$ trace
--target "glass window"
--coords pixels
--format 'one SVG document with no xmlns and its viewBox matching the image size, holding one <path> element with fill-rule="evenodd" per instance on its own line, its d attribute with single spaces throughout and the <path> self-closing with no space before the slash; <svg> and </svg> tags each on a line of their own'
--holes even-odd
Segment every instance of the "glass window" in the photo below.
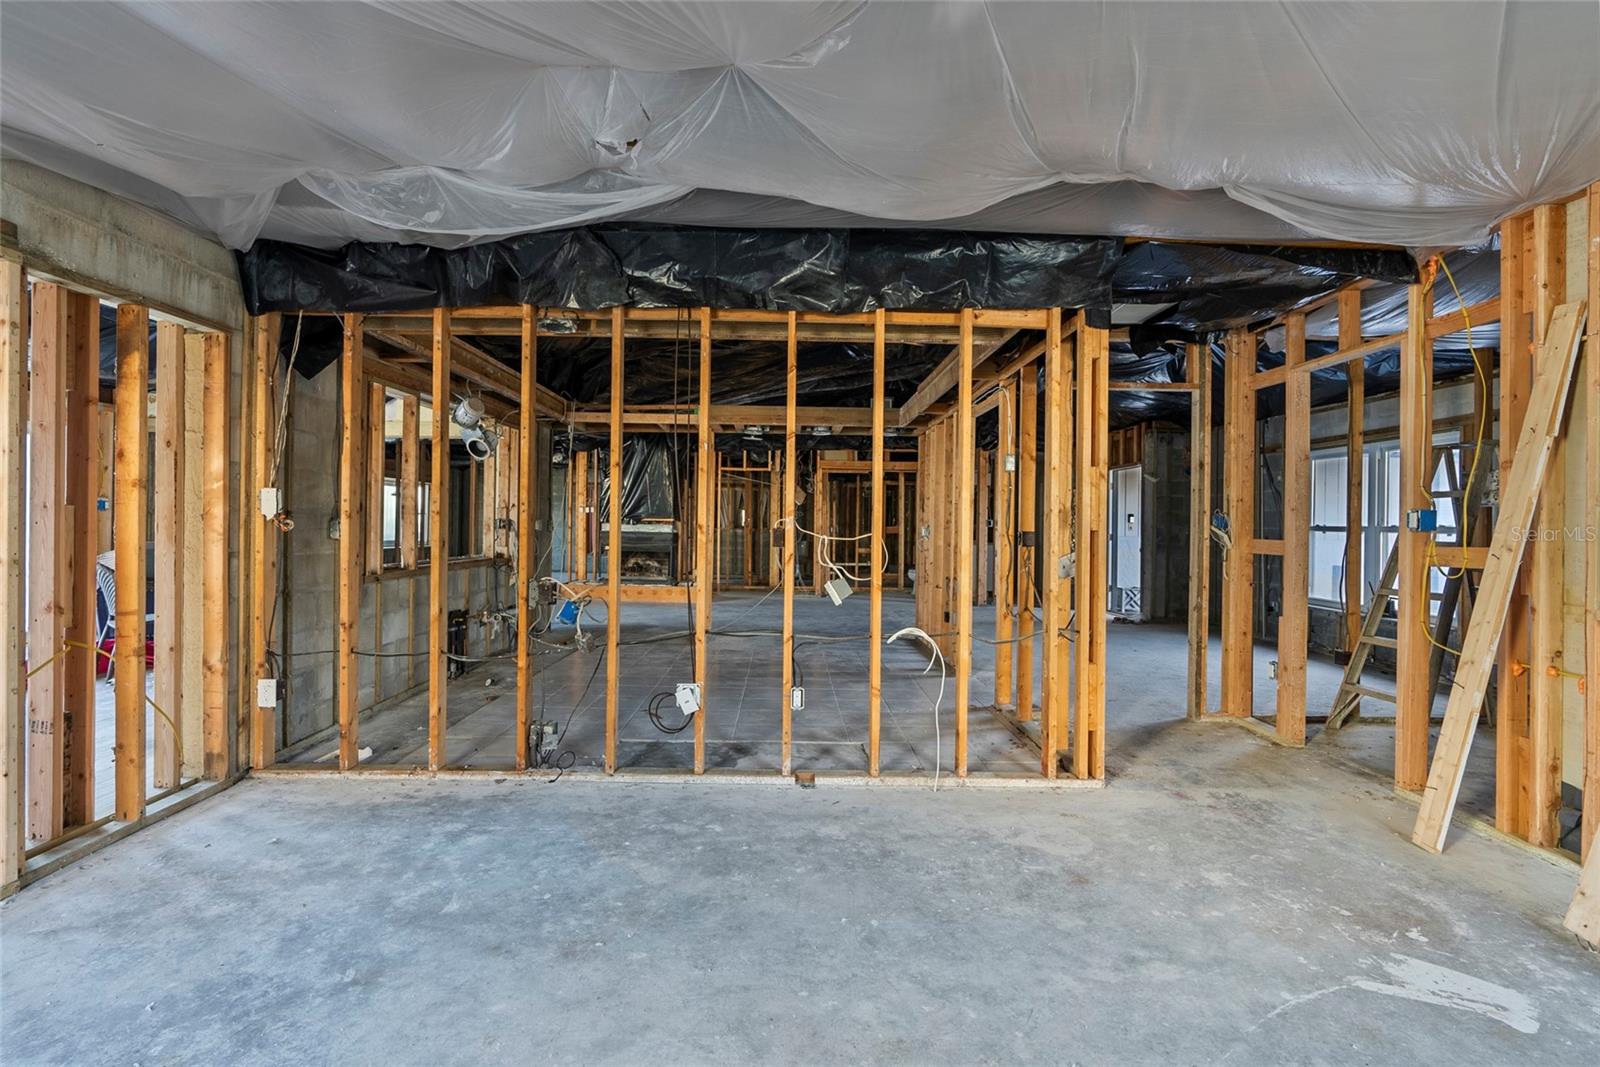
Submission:
<svg viewBox="0 0 1600 1067">
<path fill-rule="evenodd" d="M 1343 450 L 1329 450 L 1313 454 L 1311 466 L 1311 519 L 1309 569 L 1309 595 L 1312 600 L 1333 603 L 1343 603 L 1344 554 L 1347 529 L 1346 503 L 1348 490 L 1347 457 Z"/>
</svg>

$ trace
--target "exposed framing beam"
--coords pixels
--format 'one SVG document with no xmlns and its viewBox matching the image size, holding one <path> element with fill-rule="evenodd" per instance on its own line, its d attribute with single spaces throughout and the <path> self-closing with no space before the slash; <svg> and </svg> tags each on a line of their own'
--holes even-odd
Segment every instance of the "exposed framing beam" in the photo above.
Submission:
<svg viewBox="0 0 1600 1067">
<path fill-rule="evenodd" d="M 796 313 L 790 312 L 787 317 L 788 331 L 786 347 L 786 401 L 783 488 L 783 533 L 782 684 L 781 769 L 785 775 L 792 773 L 794 617 L 795 574 L 797 539 L 796 522 L 797 404 L 798 375 L 797 364 L 798 334 Z"/>
<path fill-rule="evenodd" d="M 1232 546 L 1222 556 L 1221 638 L 1222 642 L 1220 714 L 1249 719 L 1253 713 L 1253 662 L 1254 554 L 1256 455 L 1256 391 L 1250 386 L 1256 362 L 1256 337 L 1247 329 L 1233 329 L 1227 334 L 1225 354 L 1225 388 L 1223 477 L 1224 507 Z"/>
<path fill-rule="evenodd" d="M 1106 663 L 1107 556 L 1109 375 L 1109 331 L 1089 326 L 1084 311 L 1077 312 L 1078 396 L 1076 467 L 1077 557 L 1074 582 L 1077 626 L 1075 719 L 1072 748 L 1074 776 L 1080 779 L 1104 779 Z"/>
<path fill-rule="evenodd" d="M 1210 614 L 1210 534 L 1212 450 L 1211 423 L 1211 358 L 1208 344 L 1189 343 L 1185 350 L 1187 378 L 1192 385 L 1190 421 L 1190 505 L 1189 528 L 1190 546 L 1188 628 L 1189 671 L 1188 718 L 1198 720 L 1207 712 Z"/>
<path fill-rule="evenodd" d="M 885 392 L 886 329 L 884 309 L 878 309 L 875 314 L 873 353 L 872 426 L 870 486 L 869 669 L 868 775 L 876 778 L 880 771 L 883 630 L 883 566 L 887 550 L 884 538 Z"/>
<path fill-rule="evenodd" d="M 451 391 L 451 310 L 437 307 L 433 312 L 432 422 L 431 477 L 429 496 L 429 594 L 428 769 L 441 770 L 447 762 L 448 701 L 448 663 L 447 658 L 450 542 L 447 503 L 449 498 Z"/>
<path fill-rule="evenodd" d="M 1003 709 L 1014 707 L 1013 639 L 1016 595 L 1013 576 L 1016 551 L 1015 475 L 1016 461 L 1016 414 L 1018 395 L 1016 378 L 1005 380 L 999 392 L 1001 400 L 997 407 L 997 442 L 993 472 L 993 501 L 995 561 L 995 623 L 994 704 Z"/>
<path fill-rule="evenodd" d="M 972 308 L 961 312 L 957 367 L 956 460 L 956 595 L 955 772 L 960 779 L 967 776 L 972 627 L 975 428 L 973 416 L 974 318 Z"/>
<path fill-rule="evenodd" d="M 1311 509 L 1311 430 L 1310 377 L 1292 373 L 1287 381 L 1284 425 L 1282 590 L 1277 634 L 1279 664 L 1275 729 L 1283 744 L 1298 746 L 1305 742 L 1308 634 L 1309 626 L 1309 565 Z M 1292 313 L 1284 318 L 1286 363 L 1292 369 L 1305 361 L 1306 320 L 1304 313 Z"/>
<path fill-rule="evenodd" d="M 96 560 L 99 530 L 97 503 L 99 482 L 100 304 L 91 293 L 68 293 L 68 316 L 71 351 L 66 420 L 67 502 L 69 522 L 71 584 L 64 657 L 66 664 L 63 752 L 63 810 L 67 830 L 95 820 L 95 760 L 96 678 L 101 656 L 94 648 L 97 631 Z"/>
<path fill-rule="evenodd" d="M 1351 361 L 1347 367 L 1347 486 L 1346 539 L 1344 549 L 1344 605 L 1345 625 L 1344 648 L 1353 655 L 1362 627 L 1362 603 L 1364 591 L 1363 564 L 1363 540 L 1365 449 L 1364 429 L 1365 401 L 1365 358 Z M 1338 344 L 1341 350 L 1360 344 L 1361 304 L 1360 290 L 1347 288 L 1339 292 L 1337 308 Z"/>
<path fill-rule="evenodd" d="M 155 643 L 153 784 L 158 791 L 178 786 L 181 776 L 179 725 L 184 717 L 182 606 L 185 575 L 180 550 L 183 535 L 184 435 L 184 329 L 177 323 L 163 320 L 157 324 L 154 489 L 153 527 Z"/>
<path fill-rule="evenodd" d="M 611 310 L 610 402 L 608 508 L 606 674 L 604 761 L 606 774 L 613 774 L 617 768 L 618 687 L 620 678 L 619 645 L 622 607 L 621 587 L 622 563 L 622 468 L 625 352 L 624 309 L 618 305 Z M 695 723 L 696 772 L 703 772 L 703 747 L 704 689 L 702 685 L 702 706 Z M 709 362 L 709 337 L 702 344 L 701 362 L 703 369 Z"/>
<path fill-rule="evenodd" d="M 114 526 L 117 584 L 115 666 L 115 740 L 114 744 L 115 816 L 120 821 L 133 821 L 144 815 L 146 796 L 146 733 L 145 600 L 148 436 L 148 308 L 124 303 L 117 310 L 116 456 L 115 461 Z"/>
<path fill-rule="evenodd" d="M 1600 861 L 1596 860 L 1595 843 L 1600 826 L 1600 537 L 1589 538 L 1586 548 L 1586 591 L 1583 625 L 1585 644 L 1583 807 L 1580 849 L 1590 874 L 1591 898 L 1600 902 Z M 1600 514 L 1600 180 L 1589 187 L 1587 198 L 1587 290 L 1588 316 L 1586 411 L 1586 513 L 1592 517 Z"/>
<path fill-rule="evenodd" d="M 22 523 L 25 505 L 23 472 L 26 434 L 25 375 L 28 348 L 25 279 L 22 264 L 0 248 L 0 583 L 0 713 L 0 888 L 16 884 L 22 873 L 26 848 L 24 796 L 24 748 L 27 739 L 25 699 L 23 563 L 26 543 Z"/>
<path fill-rule="evenodd" d="M 992 358 L 1018 331 L 1011 330 L 996 338 L 985 341 L 981 347 L 971 352 L 964 352 L 961 345 L 975 345 L 971 318 L 963 318 L 957 346 L 923 381 L 913 395 L 899 411 L 899 425 L 903 427 L 910 425 L 926 413 L 932 404 L 943 399 L 951 390 L 963 386 L 970 391 L 972 387 L 972 373 L 986 366 Z M 963 381 L 959 376 L 962 366 L 968 366 L 968 377 Z"/>
<path fill-rule="evenodd" d="M 1016 678 L 1015 698 L 1019 722 L 1031 720 L 1034 710 L 1034 643 L 1035 621 L 1033 611 L 1037 598 L 1036 584 L 1037 536 L 1036 519 L 1037 463 L 1038 369 L 1030 364 L 1018 370 L 1018 490 L 1017 605 L 1019 624 L 1015 662 Z M 919 498 L 923 484 L 919 477 Z"/>
<path fill-rule="evenodd" d="M 1041 774 L 1048 779 L 1058 777 L 1060 751 L 1068 745 L 1068 703 L 1069 691 L 1064 632 L 1070 613 L 1070 589 L 1061 563 L 1071 551 L 1072 442 L 1073 438 L 1072 403 L 1073 352 L 1061 326 L 1059 311 L 1047 322 L 1044 355 L 1045 410 L 1043 539 L 1044 543 L 1040 702 Z"/>
<path fill-rule="evenodd" d="M 535 415 L 538 359 L 536 320 L 537 308 L 525 305 L 522 309 L 522 357 L 520 369 L 520 394 L 523 416 L 519 437 L 519 484 L 517 494 L 517 562 L 516 605 L 518 625 L 517 650 L 517 696 L 514 757 L 516 770 L 525 770 L 529 765 L 529 723 L 532 704 L 535 668 L 531 632 L 533 621 L 529 604 L 535 575 L 537 497 L 543 483 L 536 468 L 538 454 L 538 427 Z"/>
<path fill-rule="evenodd" d="M 228 604 L 230 599 L 229 536 L 233 518 L 229 509 L 229 392 L 227 385 L 232 379 L 231 340 L 227 334 L 212 332 L 203 335 L 204 380 L 211 385 L 204 390 L 202 403 L 204 480 L 202 490 L 203 564 L 202 584 L 203 620 L 202 667 L 203 671 L 202 776 L 220 782 L 232 772 L 228 731 L 227 685 L 231 658 Z"/>
<path fill-rule="evenodd" d="M 25 685 L 28 711 L 27 820 L 29 838 L 38 841 L 54 839 L 64 830 L 65 722 L 66 659 L 61 654 L 70 606 L 70 545 L 67 506 L 67 399 L 69 372 L 68 291 L 59 285 L 35 281 L 32 294 L 31 362 L 27 388 L 29 421 L 28 478 L 28 596 L 27 660 L 31 674 Z"/>
<path fill-rule="evenodd" d="M 336 719 L 338 730 L 338 762 L 341 770 L 351 770 L 359 761 L 359 674 L 356 657 L 359 633 L 362 574 L 367 570 L 363 558 L 366 546 L 365 501 L 372 480 L 368 475 L 363 446 L 367 444 L 364 415 L 373 407 L 362 372 L 364 341 L 361 314 L 347 314 L 343 320 L 343 348 L 341 358 L 341 433 L 339 459 L 339 525 L 337 594 Z M 381 486 L 381 451 L 373 463 Z M 379 435 L 381 440 L 382 409 L 378 404 Z"/>
<path fill-rule="evenodd" d="M 252 413 L 247 435 L 253 482 L 248 504 L 253 530 L 249 567 L 250 595 L 250 656 L 252 685 L 258 690 L 269 682 L 273 693 L 251 692 L 250 765 L 258 770 L 274 764 L 277 747 L 277 680 L 268 661 L 268 649 L 280 621 L 277 617 L 277 562 L 280 531 L 274 517 L 263 515 L 259 494 L 263 488 L 275 488 L 274 462 L 276 453 L 277 406 L 274 398 L 280 371 L 278 346 L 281 318 L 277 312 L 252 319 L 250 332 Z M 121 426 L 119 417 L 119 457 Z"/>
<path fill-rule="evenodd" d="M 1424 272 L 1424 281 L 1409 286 L 1406 340 L 1402 352 L 1400 393 L 1400 510 L 1396 670 L 1395 781 L 1397 788 L 1419 790 L 1426 782 L 1432 695 L 1429 689 L 1429 569 L 1427 561 L 1428 534 L 1406 528 L 1405 515 L 1434 507 L 1429 491 L 1433 469 L 1432 345 L 1425 328 L 1433 303 L 1432 269 Z"/>
</svg>

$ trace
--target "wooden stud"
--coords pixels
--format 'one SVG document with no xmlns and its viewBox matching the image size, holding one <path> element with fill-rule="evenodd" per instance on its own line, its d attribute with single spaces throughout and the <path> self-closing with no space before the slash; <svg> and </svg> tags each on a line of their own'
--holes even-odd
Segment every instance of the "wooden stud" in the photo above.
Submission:
<svg viewBox="0 0 1600 1067">
<path fill-rule="evenodd" d="M 1448 705 L 1413 833 L 1413 842 L 1435 853 L 1443 848 L 1487 686 L 1492 662 L 1489 653 L 1501 635 L 1517 569 L 1527 549 L 1526 531 L 1533 520 L 1538 496 L 1545 483 L 1555 439 L 1559 433 L 1573 379 L 1584 307 L 1580 302 L 1558 306 L 1538 359 L 1538 375 L 1525 414 L 1510 478 L 1505 482 L 1486 565 L 1460 655 Z"/>
<path fill-rule="evenodd" d="M 1077 560 L 1074 583 L 1077 622 L 1075 723 L 1072 748 L 1074 777 L 1099 780 L 1104 778 L 1106 661 L 1108 461 L 1109 383 L 1109 331 L 1088 325 L 1085 311 L 1078 311 L 1076 332 L 1079 357 L 1077 476 Z"/>
<path fill-rule="evenodd" d="M 1600 852 L 1591 851 L 1585 856 L 1579 876 L 1578 886 L 1563 922 L 1564 927 L 1591 947 L 1600 947 Z"/>
<path fill-rule="evenodd" d="M 1409 287 L 1406 341 L 1402 350 L 1400 414 L 1400 511 L 1396 672 L 1395 783 L 1398 788 L 1417 790 L 1426 782 L 1431 696 L 1428 685 L 1429 572 L 1426 555 L 1429 535 L 1406 528 L 1405 517 L 1410 511 L 1434 507 L 1429 491 L 1432 472 L 1432 344 L 1426 337 L 1425 324 L 1432 311 L 1432 275 Z"/>
<path fill-rule="evenodd" d="M 96 675 L 102 658 L 94 648 L 98 632 L 96 576 L 99 526 L 97 507 L 100 480 L 99 441 L 100 341 L 99 301 L 90 294 L 74 292 L 68 295 L 68 314 L 71 355 L 67 397 L 66 444 L 70 591 L 64 658 L 66 667 L 63 730 L 63 824 L 67 830 L 95 820 L 95 761 Z"/>
<path fill-rule="evenodd" d="M 1361 631 L 1364 588 L 1363 561 L 1363 535 L 1365 451 L 1364 430 L 1365 384 L 1365 358 L 1347 364 L 1347 495 L 1343 593 L 1345 622 L 1344 645 L 1346 651 L 1353 652 Z M 1361 339 L 1361 290 L 1346 286 L 1337 295 L 1338 347 L 1342 349 L 1358 345 Z"/>
<path fill-rule="evenodd" d="M 1256 336 L 1246 329 L 1233 329 L 1227 333 L 1224 365 L 1226 398 L 1224 414 L 1224 505 L 1232 546 L 1223 555 L 1221 622 L 1222 652 L 1220 713 L 1249 719 L 1253 713 L 1253 663 L 1254 551 L 1256 456 L 1256 393 L 1250 384 L 1256 363 Z"/>
<path fill-rule="evenodd" d="M 1559 473 L 1546 481 L 1539 498 L 1536 528 L 1551 535 L 1538 537 L 1528 549 L 1531 623 L 1529 658 L 1531 680 L 1528 731 L 1528 806 L 1527 841 L 1541 847 L 1556 848 L 1560 837 L 1564 691 L 1569 682 L 1561 675 L 1550 673 L 1550 668 L 1562 669 L 1565 586 L 1565 538 L 1560 534 L 1567 521 L 1566 480 Z M 1566 299 L 1566 205 L 1544 204 L 1533 209 L 1533 263 L 1534 269 L 1533 338 L 1536 345 L 1543 344 L 1555 307 Z M 1566 470 L 1564 434 L 1555 441 L 1551 462 L 1553 471 Z"/>
<path fill-rule="evenodd" d="M 700 339 L 698 372 L 697 439 L 697 484 L 700 494 L 695 511 L 696 559 L 706 561 L 706 567 L 697 565 L 694 620 L 694 671 L 701 690 L 701 707 L 694 721 L 694 766 L 696 775 L 704 772 L 705 717 L 709 701 L 709 657 L 708 632 L 711 622 L 718 547 L 714 530 L 720 480 L 716 471 L 715 439 L 711 428 L 712 332 L 709 308 L 703 307 L 698 312 Z"/>
<path fill-rule="evenodd" d="M 1072 414 L 1071 407 L 1072 351 L 1063 342 L 1059 311 L 1047 323 L 1045 357 L 1044 527 L 1043 580 L 1040 705 L 1041 773 L 1049 779 L 1058 775 L 1058 754 L 1068 745 L 1067 712 L 1069 685 L 1066 660 L 1060 649 L 1067 643 L 1063 631 L 1070 614 L 1070 589 L 1063 575 L 1063 562 L 1071 551 L 1071 488 Z"/>
<path fill-rule="evenodd" d="M 180 780 L 178 724 L 181 720 L 183 703 L 181 611 L 184 577 L 179 551 L 182 534 L 183 437 L 184 433 L 182 400 L 184 333 L 182 325 L 164 321 L 157 324 L 153 538 L 154 560 L 153 586 L 155 620 L 154 704 L 158 710 L 154 720 L 153 784 L 157 790 L 175 787 Z"/>
<path fill-rule="evenodd" d="M 795 570 L 797 538 L 796 534 L 797 394 L 797 320 L 795 311 L 788 314 L 788 336 L 786 350 L 786 402 L 783 489 L 784 545 L 783 550 L 782 695 L 781 760 L 782 774 L 792 773 L 792 705 L 793 683 Z"/>
<path fill-rule="evenodd" d="M 205 466 L 203 447 L 203 406 L 206 392 L 204 334 L 199 331 L 186 331 L 183 337 L 182 376 L 183 433 L 181 439 L 179 511 L 180 547 L 179 569 L 184 573 L 179 622 L 182 650 L 180 665 L 181 715 L 176 715 L 180 740 L 179 782 L 191 783 L 203 777 L 205 749 L 204 658 L 205 639 L 203 489 Z"/>
<path fill-rule="evenodd" d="M 27 509 L 23 473 L 26 454 L 27 413 L 25 387 L 28 352 L 26 279 L 21 263 L 0 250 L 0 583 L 0 723 L 0 888 L 16 884 L 23 869 L 27 845 L 24 776 L 24 748 L 27 743 L 23 561 L 27 550 L 22 518 Z"/>
<path fill-rule="evenodd" d="M 364 507 L 365 517 L 364 572 L 369 575 L 381 575 L 384 565 L 384 507 L 388 459 L 387 438 L 388 390 L 381 382 L 369 381 L 367 410 L 365 423 L 367 438 L 364 451 L 366 462 L 364 481 L 366 496 Z M 381 613 L 378 618 L 378 642 L 381 646 Z M 374 685 L 381 671 L 374 669 Z M 378 699 L 374 688 L 374 702 Z"/>
<path fill-rule="evenodd" d="M 541 486 L 536 465 L 538 455 L 537 408 L 537 308 L 524 305 L 520 378 L 519 479 L 517 487 L 517 578 L 516 589 L 517 627 L 517 703 L 514 759 L 516 770 L 525 770 L 529 764 L 529 730 L 535 670 L 531 631 L 533 624 L 530 600 L 535 579 L 538 511 L 536 503 Z"/>
<path fill-rule="evenodd" d="M 869 682 L 869 722 L 868 775 L 875 778 L 880 774 L 883 634 L 883 565 L 886 549 L 884 530 L 885 398 L 885 368 L 886 352 L 885 311 L 881 307 L 875 314 L 873 357 L 872 419 L 870 491 Z"/>
<path fill-rule="evenodd" d="M 58 837 L 64 829 L 64 760 L 66 659 L 60 655 L 71 605 L 67 500 L 67 402 L 70 340 L 67 318 L 69 293 L 59 285 L 35 282 L 32 297 L 32 355 L 27 389 L 30 429 L 28 460 L 28 601 L 27 660 L 32 673 L 26 684 L 28 713 L 27 808 L 29 838 L 40 842 Z"/>
<path fill-rule="evenodd" d="M 123 303 L 117 314 L 117 348 L 115 494 L 116 611 L 114 772 L 115 776 L 115 818 L 132 822 L 144 814 L 146 795 L 146 533 L 148 442 L 148 308 Z"/>
<path fill-rule="evenodd" d="M 1190 428 L 1190 511 L 1189 526 L 1190 548 L 1188 619 L 1189 686 L 1188 719 L 1199 720 L 1208 709 L 1208 685 L 1211 540 L 1210 536 L 1212 449 L 1211 356 L 1208 344 L 1191 343 L 1186 346 L 1187 379 L 1194 387 L 1191 397 Z"/>
<path fill-rule="evenodd" d="M 453 404 L 451 390 L 451 310 L 439 307 L 433 310 L 431 479 L 429 495 L 429 590 L 428 769 L 441 770 L 447 762 L 448 713 L 448 670 L 449 530 L 450 423 Z"/>
<path fill-rule="evenodd" d="M 956 418 L 956 591 L 955 724 L 955 770 L 958 777 L 966 778 L 968 753 L 968 714 L 972 652 L 974 508 L 975 430 L 973 415 L 973 310 L 962 309 L 960 321 L 958 396 Z"/>
<path fill-rule="evenodd" d="M 1580 850 L 1591 873 L 1591 899 L 1600 900 L 1600 888 L 1592 880 L 1600 870 L 1595 843 L 1600 826 L 1600 536 L 1589 537 L 1586 546 L 1586 588 L 1583 625 L 1586 651 L 1584 695 L 1584 756 Z M 1587 275 L 1588 330 L 1585 440 L 1586 444 L 1586 513 L 1592 522 L 1600 513 L 1600 180 L 1589 187 L 1587 197 L 1588 252 Z"/>
<path fill-rule="evenodd" d="M 338 758 L 340 770 L 351 770 L 359 763 L 359 674 L 355 651 L 359 638 L 361 583 L 364 549 L 371 549 L 366 540 L 365 504 L 371 481 L 363 446 L 369 444 L 364 431 L 364 414 L 371 414 L 373 404 L 362 375 L 364 345 L 362 315 L 349 313 L 343 319 L 343 350 L 341 358 L 341 434 L 339 458 L 339 525 L 337 593 L 336 720 L 338 731 Z M 381 485 L 381 450 L 370 458 Z M 379 403 L 377 414 L 381 439 L 382 407 Z M 381 526 L 381 520 L 370 525 Z"/>
<path fill-rule="evenodd" d="M 280 531 L 273 517 L 263 515 L 258 499 L 261 488 L 276 488 L 275 471 L 278 408 L 274 399 L 281 369 L 278 352 L 281 318 L 276 312 L 252 319 L 252 418 L 248 433 L 254 489 L 247 504 L 255 530 L 251 539 L 250 592 L 251 689 L 264 682 L 278 683 L 267 654 L 278 625 L 277 566 Z M 257 692 L 248 692 L 252 713 L 250 765 L 260 770 L 275 763 L 277 747 L 276 697 L 265 704 Z M 118 556 L 118 593 L 122 590 L 121 560 Z M 119 680 L 123 671 L 119 660 L 116 670 Z M 122 430 L 119 416 L 119 442 Z"/>
<path fill-rule="evenodd" d="M 1012 707 L 1014 675 L 1012 638 L 1014 630 L 1015 593 L 1013 574 L 1016 552 L 1015 475 L 1016 457 L 1015 428 L 1016 424 L 1017 380 L 1013 377 L 1002 386 L 1002 398 L 997 410 L 997 446 L 995 454 L 993 497 L 995 568 L 995 684 L 994 703 L 999 708 Z"/>
<path fill-rule="evenodd" d="M 1031 720 L 1034 708 L 1033 683 L 1035 618 L 1034 607 L 1037 602 L 1036 570 L 1037 548 L 1032 542 L 1036 539 L 1038 368 L 1031 364 L 1018 371 L 1018 462 L 1017 483 L 1018 537 L 1016 582 L 1019 638 L 1015 660 L 1016 681 L 1015 696 L 1018 719 L 1024 721 Z"/>
<path fill-rule="evenodd" d="M 1531 694 L 1529 674 L 1515 665 L 1530 662 L 1531 619 L 1528 594 L 1531 568 L 1525 562 L 1511 589 L 1504 631 L 1498 645 L 1495 728 L 1496 732 L 1495 819 L 1498 830 L 1526 839 L 1528 835 L 1528 733 Z M 1502 319 L 1500 326 L 1498 437 L 1501 486 L 1506 488 L 1529 399 L 1534 368 L 1532 357 L 1533 335 L 1531 318 L 1532 230 L 1531 212 L 1502 220 L 1500 231 L 1500 292 Z"/>
<path fill-rule="evenodd" d="M 207 384 L 203 398 L 203 456 L 202 517 L 203 539 L 202 586 L 203 612 L 203 675 L 202 776 L 209 780 L 225 779 L 231 770 L 228 724 L 227 684 L 230 661 L 229 629 L 225 623 L 230 596 L 228 535 L 232 524 L 229 509 L 229 422 L 228 385 L 232 377 L 229 335 L 213 332 L 203 335 L 204 380 Z"/>
<path fill-rule="evenodd" d="M 622 535 L 622 470 L 624 383 L 624 309 L 619 306 L 612 308 L 610 376 L 609 477 L 608 483 L 607 634 L 607 654 L 604 757 L 606 774 L 615 773 L 616 765 L 620 665 L 618 661 L 621 618 Z M 703 758 L 700 753 L 703 735 L 704 695 L 701 712 L 696 716 L 696 772 L 703 770 Z M 702 366 L 708 362 L 707 344 L 702 341 Z"/>
<path fill-rule="evenodd" d="M 1309 626 L 1309 569 L 1311 506 L 1311 429 L 1310 376 L 1292 373 L 1287 379 L 1284 424 L 1282 589 L 1278 625 L 1278 673 L 1276 731 L 1280 742 L 1297 746 L 1305 742 L 1307 665 Z M 1292 368 L 1305 361 L 1305 314 L 1293 312 L 1285 317 L 1285 363 Z"/>
<path fill-rule="evenodd" d="M 415 570 L 418 564 L 418 507 L 420 402 L 416 394 L 402 395 L 401 408 L 401 429 L 397 491 L 397 530 L 399 567 L 404 570 Z"/>
<path fill-rule="evenodd" d="M 977 510 L 974 533 L 975 605 L 987 604 L 989 595 L 988 582 L 988 555 L 990 512 L 990 504 L 992 491 L 990 454 L 986 451 L 979 451 L 976 456 L 977 470 L 975 497 Z"/>
</svg>

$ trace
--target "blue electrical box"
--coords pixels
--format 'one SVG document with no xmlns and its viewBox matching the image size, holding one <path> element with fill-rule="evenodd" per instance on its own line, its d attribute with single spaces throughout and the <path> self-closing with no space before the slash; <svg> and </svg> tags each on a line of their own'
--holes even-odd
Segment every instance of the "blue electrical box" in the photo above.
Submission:
<svg viewBox="0 0 1600 1067">
<path fill-rule="evenodd" d="M 1406 514 L 1406 529 L 1416 532 L 1435 532 L 1437 528 L 1437 509 L 1411 509 Z"/>
<path fill-rule="evenodd" d="M 576 602 L 569 600 L 564 600 L 556 615 L 554 621 L 563 625 L 572 625 L 576 623 L 578 615 L 578 608 Z"/>
</svg>

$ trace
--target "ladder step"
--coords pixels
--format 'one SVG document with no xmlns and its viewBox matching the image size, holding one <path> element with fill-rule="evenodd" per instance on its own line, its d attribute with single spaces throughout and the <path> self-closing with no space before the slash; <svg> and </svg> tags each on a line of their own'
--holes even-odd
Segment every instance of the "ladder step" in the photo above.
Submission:
<svg viewBox="0 0 1600 1067">
<path fill-rule="evenodd" d="M 1387 692 L 1356 684 L 1349 684 L 1343 687 L 1345 691 L 1359 694 L 1363 696 L 1384 701 L 1392 704 L 1396 702 L 1396 697 L 1394 693 Z"/>
<path fill-rule="evenodd" d="M 1397 650 L 1397 639 L 1374 635 L 1365 639 L 1365 643 L 1375 645 L 1393 650 Z"/>
</svg>

